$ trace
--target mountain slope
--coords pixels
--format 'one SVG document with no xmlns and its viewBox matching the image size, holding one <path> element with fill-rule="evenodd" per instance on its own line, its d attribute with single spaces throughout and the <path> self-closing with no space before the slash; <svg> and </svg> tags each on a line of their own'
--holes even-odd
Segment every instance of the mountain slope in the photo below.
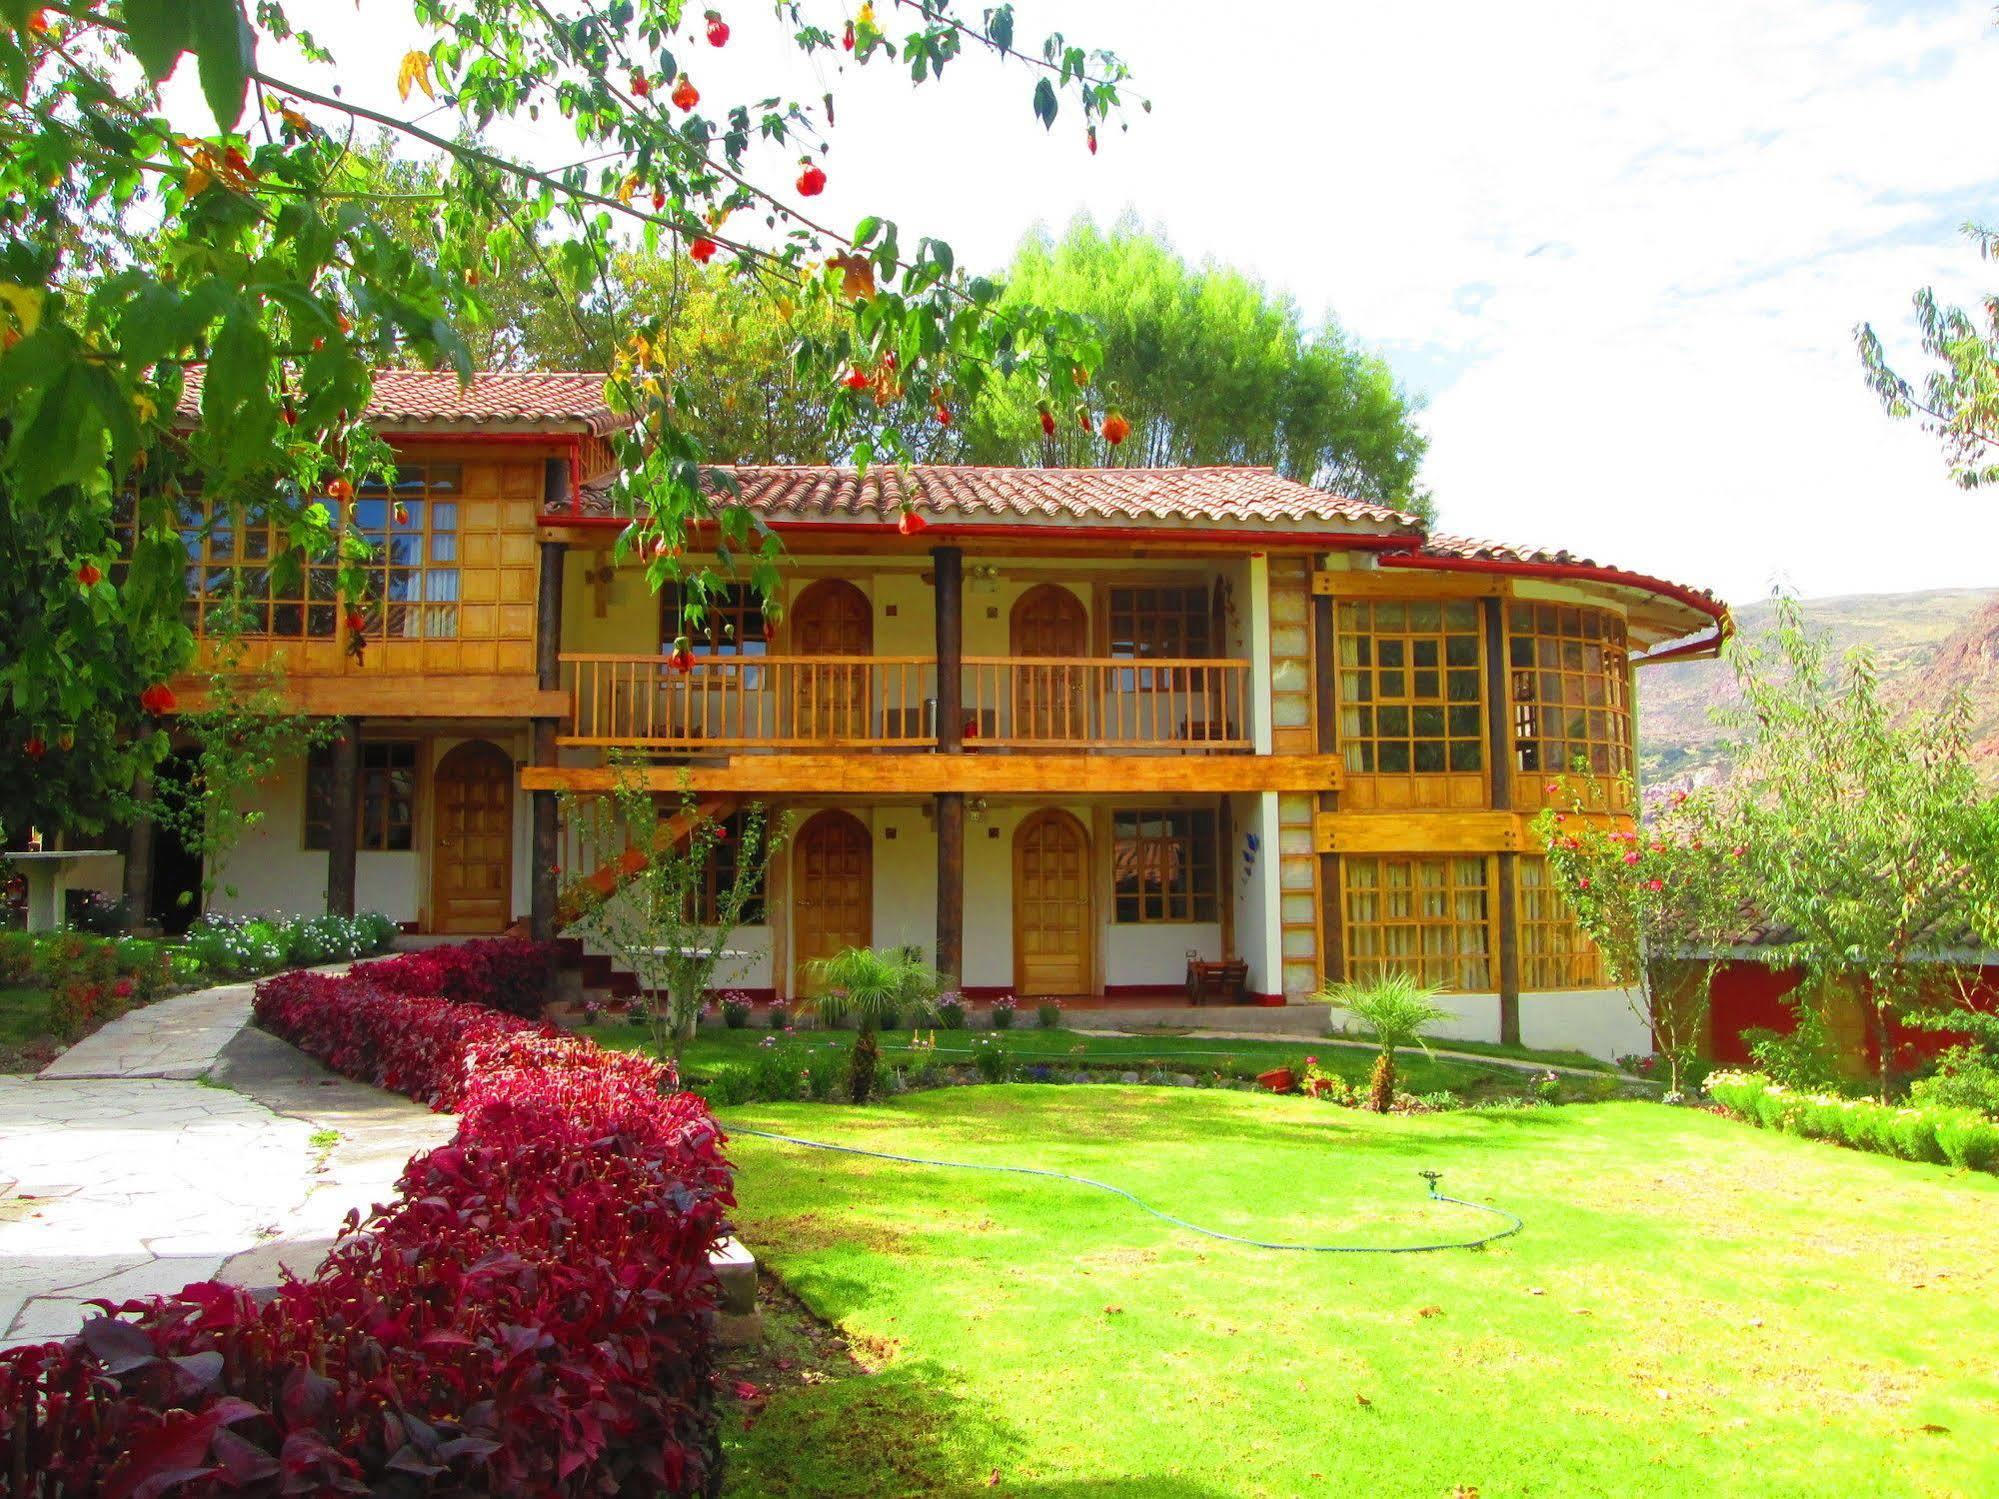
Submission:
<svg viewBox="0 0 1999 1499">
<path fill-rule="evenodd" d="M 1988 766 L 1999 775 L 1999 588 L 1831 597 L 1802 601 L 1808 627 L 1829 633 L 1836 652 L 1863 645 L 1872 650 L 1890 699 L 1931 708 L 1954 690 L 1967 690 L 1973 701 L 1973 736 Z M 1724 731 L 1713 723 L 1712 710 L 1741 703 L 1732 671 L 1723 661 L 1697 661 L 1643 668 L 1639 674 L 1639 739 L 1641 775 L 1651 790 L 1703 778 L 1726 763 Z M 1735 610 L 1740 633 L 1753 639 L 1768 635 L 1775 610 L 1767 601 Z"/>
</svg>

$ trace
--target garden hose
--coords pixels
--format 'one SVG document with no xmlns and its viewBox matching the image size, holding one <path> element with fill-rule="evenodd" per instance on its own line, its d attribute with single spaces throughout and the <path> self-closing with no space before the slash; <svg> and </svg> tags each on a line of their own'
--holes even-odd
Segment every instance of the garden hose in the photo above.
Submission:
<svg viewBox="0 0 1999 1499">
<path fill-rule="evenodd" d="M 1520 1217 L 1497 1207 L 1444 1195 L 1437 1190 L 1439 1172 L 1423 1170 L 1430 1200 L 1480 1211 L 1503 1220 L 1506 1226 L 1474 1239 L 1396 1246 L 1307 1244 L 1266 1241 L 1231 1234 L 1199 1225 L 1157 1209 L 1121 1187 L 1065 1172 L 1015 1165 L 958 1162 L 891 1153 L 785 1135 L 736 1125 L 717 1119 L 724 1130 L 736 1134 L 822 1151 L 866 1157 L 909 1165 L 1021 1175 L 1064 1181 L 1110 1193 L 1168 1224 L 1208 1238 L 1262 1250 L 1312 1253 L 1379 1254 L 1422 1253 L 1453 1249 L 1475 1249 L 1520 1232 L 1524 1226 Z"/>
</svg>

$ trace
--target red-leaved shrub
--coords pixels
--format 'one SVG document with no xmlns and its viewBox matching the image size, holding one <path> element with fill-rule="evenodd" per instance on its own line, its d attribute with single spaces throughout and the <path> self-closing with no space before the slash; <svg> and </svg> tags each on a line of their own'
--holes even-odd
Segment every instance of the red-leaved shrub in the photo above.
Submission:
<svg viewBox="0 0 1999 1499">
<path fill-rule="evenodd" d="M 23 1495 L 171 1496 L 314 1494 L 639 1496 L 712 1494 L 720 1476 L 711 1403 L 714 1278 L 707 1259 L 732 1199 L 720 1133 L 697 1096 L 664 1092 L 663 1068 L 483 1007 L 383 991 L 368 980 L 290 972 L 258 986 L 259 1021 L 333 1068 L 461 1113 L 453 1142 L 411 1160 L 394 1203 L 345 1232 L 311 1280 L 289 1282 L 262 1306 L 238 1289 L 198 1283 L 175 1297 L 111 1305 L 69 1342 L 0 1353 L 0 1470 Z"/>
<path fill-rule="evenodd" d="M 483 1005 L 528 1019 L 539 1019 L 555 954 L 554 945 L 520 938 L 503 937 L 401 953 L 355 966 L 354 975 L 390 992 Z"/>
</svg>

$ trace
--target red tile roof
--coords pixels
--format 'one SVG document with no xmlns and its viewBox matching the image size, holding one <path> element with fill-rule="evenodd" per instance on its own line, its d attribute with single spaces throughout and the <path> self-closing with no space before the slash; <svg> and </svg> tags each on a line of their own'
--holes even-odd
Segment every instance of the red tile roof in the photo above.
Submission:
<svg viewBox="0 0 1999 1499">
<path fill-rule="evenodd" d="M 765 520 L 801 524 L 841 521 L 894 522 L 906 507 L 933 521 L 966 523 L 1025 522 L 1138 524 L 1166 529 L 1215 525 L 1314 529 L 1327 527 L 1408 538 L 1412 545 L 1421 532 L 1418 519 L 1385 507 L 1324 492 L 1277 475 L 1273 469 L 1244 467 L 1066 469 L 927 465 L 906 469 L 881 464 L 861 473 L 847 466 L 741 466 L 707 469 L 709 492 L 723 496 L 733 480 L 741 502 Z M 586 486 L 586 511 L 609 513 L 609 484 Z"/>
<path fill-rule="evenodd" d="M 1577 576 L 1593 575 L 1597 581 L 1617 583 L 1676 598 L 1720 621 L 1726 614 L 1726 605 L 1714 593 L 1599 562 L 1566 550 L 1528 546 L 1515 546 L 1484 539 L 1434 534 L 1427 537 L 1414 555 L 1446 561 L 1485 562 L 1506 566 L 1573 572 Z"/>
<path fill-rule="evenodd" d="M 368 420 L 389 432 L 428 427 L 580 430 L 599 435 L 614 430 L 624 422 L 610 411 L 604 396 L 605 376 L 600 373 L 481 372 L 463 386 L 453 371 L 375 370 L 372 398 L 366 413 Z M 195 367 L 188 371 L 178 414 L 189 420 L 198 419 L 202 371 Z"/>
</svg>

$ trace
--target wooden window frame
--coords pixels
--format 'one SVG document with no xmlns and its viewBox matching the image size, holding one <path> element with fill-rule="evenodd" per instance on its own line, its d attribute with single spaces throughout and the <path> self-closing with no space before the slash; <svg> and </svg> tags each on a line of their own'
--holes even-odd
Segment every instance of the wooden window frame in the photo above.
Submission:
<svg viewBox="0 0 1999 1499">
<path fill-rule="evenodd" d="M 1553 992 L 1613 987 L 1606 975 L 1601 952 L 1579 928 L 1575 915 L 1552 876 L 1545 856 L 1524 854 L 1519 857 L 1516 920 L 1519 947 L 1520 987 L 1523 992 Z"/>
<path fill-rule="evenodd" d="M 713 845 L 702 872 L 700 888 L 695 897 L 698 904 L 695 919 L 699 925 L 710 927 L 718 925 L 723 894 L 732 887 L 738 866 L 746 813 L 738 811 L 720 820 L 725 835 Z M 736 924 L 740 927 L 769 925 L 768 894 L 768 867 L 760 888 L 746 900 Z"/>
<path fill-rule="evenodd" d="M 198 640 L 229 636 L 280 641 L 333 640 L 339 633 L 342 605 L 337 589 L 337 555 L 314 560 L 301 552 L 295 557 L 297 579 L 280 592 L 276 573 L 288 570 L 282 559 L 292 550 L 288 538 L 260 507 L 233 504 L 224 518 L 197 491 L 183 502 L 179 527 L 186 558 L 185 619 Z M 210 617 L 232 610 L 238 618 L 234 629 L 210 628 Z M 262 574 L 261 587 L 239 594 L 246 579 Z M 280 627 L 280 611 L 297 611 L 294 625 Z M 216 542 L 226 539 L 226 549 L 218 551 Z M 260 610 L 261 624 L 253 617 Z"/>
<path fill-rule="evenodd" d="M 1224 887 L 1218 811 L 1214 807 L 1150 806 L 1137 808 L 1113 808 L 1111 814 L 1111 919 L 1113 925 L 1134 926 L 1202 924 L 1221 921 Z M 1186 872 L 1180 888 L 1169 882 L 1149 889 L 1143 882 L 1129 894 L 1119 888 L 1118 872 L 1129 848 L 1136 871 L 1152 867 Z M 1169 831 L 1148 833 L 1141 830 L 1146 820 L 1166 820 Z M 1160 850 L 1152 856 L 1136 851 L 1148 848 Z M 1133 902 L 1132 915 L 1126 915 L 1126 902 Z M 1173 825 L 1179 819 L 1185 819 L 1184 827 Z"/>
<path fill-rule="evenodd" d="M 416 853 L 423 760 L 421 741 L 405 739 L 365 740 L 360 747 L 361 768 L 356 797 L 357 850 L 364 852 Z M 304 802 L 301 825 L 301 847 L 307 851 L 327 851 L 331 842 L 330 821 L 318 813 L 323 794 L 317 793 L 316 779 L 331 775 L 331 746 L 317 746 L 308 754 L 304 782 Z M 401 770 L 409 775 L 406 797 L 397 797 L 389 778 Z M 390 810 L 399 798 L 407 804 L 407 819 L 390 818 Z M 381 808 L 376 828 L 370 829 L 370 807 Z M 397 829 L 406 832 L 407 842 L 398 844 L 392 836 Z"/>
<path fill-rule="evenodd" d="M 1459 992 L 1488 993 L 1498 990 L 1497 878 L 1492 854 L 1371 854 L 1342 856 L 1340 902 L 1343 946 L 1348 980 L 1359 982 L 1396 970 L 1409 971 L 1416 981 Z M 1408 891 L 1408 915 L 1391 915 L 1387 908 L 1392 890 Z M 1414 933 L 1413 951 L 1392 951 L 1391 932 Z M 1480 908 L 1474 917 L 1459 915 L 1462 898 L 1476 895 Z M 1371 894 L 1378 903 L 1371 916 L 1356 910 Z M 1433 896 L 1447 908 L 1441 915 L 1423 909 Z M 1378 876 L 1372 886 L 1357 882 L 1356 876 L 1371 869 Z M 1426 884 L 1422 874 L 1431 868 L 1441 872 L 1443 880 Z M 1407 883 L 1391 885 L 1392 870 L 1407 870 Z M 1449 934 L 1442 942 L 1425 935 L 1440 930 Z M 1466 876 L 1475 869 L 1478 877 L 1474 884 Z"/>
<path fill-rule="evenodd" d="M 764 598 L 754 586 L 744 582 L 726 582 L 702 599 L 703 625 L 699 632 L 689 626 L 683 611 L 687 601 L 683 586 L 677 583 L 660 589 L 660 654 L 670 654 L 675 639 L 684 632 L 695 660 L 715 658 L 750 661 L 771 653 Z M 739 684 L 743 691 L 761 691 L 770 675 L 760 667 L 746 665 L 738 672 L 718 671 L 698 674 L 695 684 L 713 691 L 729 690 Z"/>
<path fill-rule="evenodd" d="M 1487 775 L 1487 688 L 1483 631 L 1477 599 L 1449 597 L 1403 598 L 1339 598 L 1335 604 L 1335 685 L 1338 739 L 1346 770 L 1355 775 Z M 1438 746 L 1442 764 L 1420 766 L 1426 746 Z M 1436 610 L 1435 626 L 1415 623 L 1420 611 Z M 1435 677 L 1433 690 L 1421 690 L 1425 676 Z M 1401 724 L 1400 729 L 1384 729 L 1384 717 Z M 1433 659 L 1425 663 L 1423 647 L 1431 647 Z"/>
<path fill-rule="evenodd" d="M 1513 599 L 1506 610 L 1509 693 L 1512 709 L 1512 768 L 1524 775 L 1556 775 L 1578 771 L 1607 782 L 1627 779 L 1634 771 L 1628 635 L 1625 619 L 1612 611 L 1567 604 Z M 1551 685 L 1559 701 L 1547 700 Z"/>
<path fill-rule="evenodd" d="M 1148 582 L 1120 582 L 1105 585 L 1100 607 L 1103 624 L 1104 655 L 1109 659 L 1141 662 L 1147 659 L 1212 660 L 1221 656 L 1212 585 L 1200 580 Z M 1175 674 L 1136 666 L 1116 671 L 1113 685 L 1120 691 L 1171 690 Z M 1164 595 L 1178 595 L 1172 608 L 1161 607 Z"/>
<path fill-rule="evenodd" d="M 343 525 L 347 533 L 368 540 L 374 553 L 360 568 L 367 580 L 366 597 L 357 605 L 366 622 L 362 633 L 370 641 L 459 640 L 463 607 L 464 465 L 455 459 L 398 463 L 394 483 L 365 482 L 344 508 Z M 382 524 L 378 529 L 363 522 L 375 507 L 380 507 Z M 395 521 L 394 506 L 405 507 L 406 522 Z M 405 596 L 392 597 L 400 580 Z"/>
</svg>

